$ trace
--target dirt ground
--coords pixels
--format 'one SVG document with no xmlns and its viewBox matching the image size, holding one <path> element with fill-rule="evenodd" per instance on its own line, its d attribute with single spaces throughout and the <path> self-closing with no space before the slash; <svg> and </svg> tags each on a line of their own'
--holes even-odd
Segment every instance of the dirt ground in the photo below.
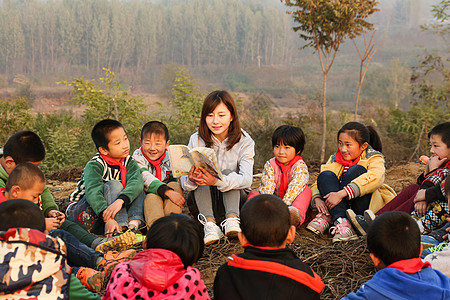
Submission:
<svg viewBox="0 0 450 300">
<path fill-rule="evenodd" d="M 361 237 L 359 240 L 332 244 L 329 234 L 318 236 L 307 230 L 305 223 L 297 231 L 296 238 L 293 244 L 289 246 L 300 258 L 311 266 L 315 272 L 319 274 L 326 286 L 320 299 L 339 299 L 350 292 L 355 291 L 375 274 L 375 270 L 370 260 L 366 247 L 365 238 Z M 213 297 L 212 291 L 215 274 L 219 266 L 227 261 L 228 256 L 234 253 L 241 253 L 243 249 L 237 240 L 226 240 L 218 244 L 205 247 L 204 255 L 195 266 L 202 272 L 202 277 L 209 290 L 211 297 Z M 81 170 L 72 169 L 48 174 L 48 185 L 61 211 L 66 211 L 68 195 L 75 189 L 77 179 L 81 176 Z M 391 186 L 397 193 L 410 184 L 415 183 L 417 177 L 423 170 L 423 165 L 414 162 L 391 167 L 387 169 L 385 183 Z M 310 183 L 314 182 L 318 174 L 318 167 L 310 167 Z M 258 185 L 259 178 L 255 176 L 254 186 Z"/>
</svg>

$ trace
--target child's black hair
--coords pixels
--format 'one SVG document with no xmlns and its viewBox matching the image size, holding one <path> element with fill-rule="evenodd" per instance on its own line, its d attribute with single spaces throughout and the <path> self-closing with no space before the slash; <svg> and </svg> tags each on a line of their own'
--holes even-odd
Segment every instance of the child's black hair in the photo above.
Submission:
<svg viewBox="0 0 450 300">
<path fill-rule="evenodd" d="M 428 138 L 432 137 L 430 136 L 433 135 L 439 135 L 441 138 L 442 142 L 446 144 L 447 148 L 450 148 L 450 122 L 446 122 L 439 124 L 432 128 L 430 132 L 428 134 Z"/>
<path fill-rule="evenodd" d="M 41 140 L 37 134 L 31 131 L 19 131 L 11 136 L 7 141 L 3 149 L 3 157 L 11 156 L 16 164 L 19 164 L 25 162 L 41 162 L 45 157 L 45 149 L 43 144 Z"/>
<path fill-rule="evenodd" d="M 280 125 L 274 132 L 272 136 L 272 147 L 283 144 L 287 146 L 295 147 L 296 153 L 300 155 L 303 152 L 306 140 L 305 141 L 305 136 L 301 128 L 299 127 L 288 125 Z"/>
<path fill-rule="evenodd" d="M 420 231 L 418 226 L 414 219 L 407 213 L 399 211 L 391 211 L 382 214 L 377 217 L 372 224 L 369 229 L 367 237 L 367 243 L 369 251 L 382 261 L 387 266 L 395 262 L 402 260 L 420 257 Z"/>
<path fill-rule="evenodd" d="M 166 143 L 169 139 L 169 133 L 168 129 L 164 123 L 157 121 L 148 121 L 143 127 L 141 131 L 141 140 L 147 135 L 155 134 L 164 136 Z"/>
<path fill-rule="evenodd" d="M 191 266 L 199 260 L 202 255 L 204 248 L 203 231 L 198 223 L 188 216 L 183 214 L 173 214 L 157 219 L 151 226 L 147 232 L 146 237 L 146 249 L 159 248 L 169 250 L 173 252 L 179 256 L 185 268 Z"/>
<path fill-rule="evenodd" d="M 12 199 L 0 203 L 0 231 L 5 231 L 11 228 L 29 228 L 38 230 L 44 232 L 46 228 L 45 222 L 45 218 L 42 212 L 37 205 L 32 202 L 28 200 L 20 199 Z"/>
<path fill-rule="evenodd" d="M 382 145 L 381 140 L 376 130 L 371 126 L 366 126 L 358 122 L 349 122 L 342 126 L 342 128 L 338 132 L 337 137 L 339 140 L 339 135 L 344 132 L 346 133 L 356 140 L 360 146 L 366 142 L 374 149 L 382 153 Z"/>
<path fill-rule="evenodd" d="M 446 179 L 443 184 L 444 184 L 444 190 L 447 198 L 449 198 L 450 196 L 450 179 L 447 175 Z"/>
<path fill-rule="evenodd" d="M 282 245 L 286 238 L 291 225 L 289 210 L 287 205 L 277 196 L 269 194 L 262 194 L 252 198 L 243 205 L 240 215 L 241 229 L 243 234 L 251 245 L 265 247 L 278 247 Z"/>
<path fill-rule="evenodd" d="M 13 169 L 8 178 L 5 186 L 5 190 L 9 192 L 13 186 L 18 185 L 22 190 L 27 190 L 33 187 L 36 182 L 45 183 L 45 177 L 42 171 L 35 165 L 28 162 L 18 164 L 14 169 Z"/>
<path fill-rule="evenodd" d="M 119 121 L 111 119 L 106 119 L 99 122 L 93 127 L 91 135 L 93 141 L 97 149 L 97 150 L 101 147 L 109 151 L 108 147 L 109 141 L 110 143 L 109 137 L 110 133 L 115 129 L 120 128 L 124 128 L 122 124 Z"/>
</svg>

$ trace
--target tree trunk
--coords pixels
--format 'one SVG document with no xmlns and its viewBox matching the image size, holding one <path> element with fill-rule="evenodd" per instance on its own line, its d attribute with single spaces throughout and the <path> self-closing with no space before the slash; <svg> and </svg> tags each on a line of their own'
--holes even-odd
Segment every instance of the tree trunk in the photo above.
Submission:
<svg viewBox="0 0 450 300">
<path fill-rule="evenodd" d="M 323 111 L 323 126 L 322 141 L 322 145 L 320 158 L 321 162 L 324 162 L 325 160 L 326 139 L 327 126 L 326 107 L 326 101 L 327 81 L 327 72 L 323 72 L 323 101 L 322 105 Z"/>
</svg>

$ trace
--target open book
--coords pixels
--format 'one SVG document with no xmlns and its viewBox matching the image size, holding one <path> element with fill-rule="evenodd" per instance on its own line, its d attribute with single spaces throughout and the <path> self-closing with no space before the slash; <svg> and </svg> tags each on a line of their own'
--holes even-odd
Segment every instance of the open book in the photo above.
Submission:
<svg viewBox="0 0 450 300">
<path fill-rule="evenodd" d="M 219 167 L 214 149 L 209 148 L 205 147 L 197 147 L 191 150 L 190 148 L 184 145 L 170 145 L 168 148 L 173 175 L 175 178 L 180 177 L 184 175 L 188 175 L 193 164 L 196 167 L 202 167 L 207 170 L 210 174 L 219 179 L 222 179 L 223 177 Z"/>
</svg>

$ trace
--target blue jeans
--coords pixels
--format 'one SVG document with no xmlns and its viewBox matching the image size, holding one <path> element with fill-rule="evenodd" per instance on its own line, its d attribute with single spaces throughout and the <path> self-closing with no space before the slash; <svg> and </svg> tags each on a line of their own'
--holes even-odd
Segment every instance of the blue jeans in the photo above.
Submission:
<svg viewBox="0 0 450 300">
<path fill-rule="evenodd" d="M 88 230 L 98 234 L 104 234 L 104 225 L 103 220 L 96 215 L 95 214 L 84 196 L 80 201 L 68 207 L 66 213 L 68 219 L 79 224 Z M 144 221 L 143 210 L 143 205 L 145 197 L 145 193 L 142 191 L 136 199 L 134 199 L 128 207 L 123 207 L 116 215 L 114 219 L 116 220 L 119 226 L 128 226 L 128 221 L 131 220 L 136 219 Z M 103 194 L 108 206 L 112 204 L 118 197 L 123 190 L 123 186 L 121 182 L 116 180 L 112 180 L 104 183 Z"/>
<path fill-rule="evenodd" d="M 56 229 L 49 232 L 49 235 L 53 237 L 57 237 L 61 238 L 64 242 L 66 246 L 67 250 L 67 256 L 68 264 L 72 267 L 83 267 L 96 268 L 98 259 L 99 257 L 103 257 L 103 253 L 94 250 L 82 243 L 74 236 L 68 232 L 60 229 Z"/>
<path fill-rule="evenodd" d="M 340 180 L 337 177 L 332 171 L 325 171 L 320 173 L 317 179 L 317 184 L 322 200 L 323 197 L 331 192 L 337 192 L 341 190 L 353 180 L 363 174 L 367 172 L 367 169 L 359 165 L 355 165 L 350 167 Z M 364 211 L 369 208 L 369 206 L 372 194 L 368 194 L 348 200 L 345 198 L 332 209 L 329 211 L 332 217 L 333 223 L 339 218 L 346 218 L 346 210 L 350 208 L 357 214 L 363 215 Z"/>
</svg>

